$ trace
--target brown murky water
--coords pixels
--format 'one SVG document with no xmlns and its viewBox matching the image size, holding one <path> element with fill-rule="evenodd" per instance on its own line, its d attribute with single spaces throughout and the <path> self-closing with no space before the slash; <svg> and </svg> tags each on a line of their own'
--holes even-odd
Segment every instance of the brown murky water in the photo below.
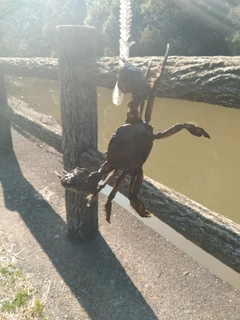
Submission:
<svg viewBox="0 0 240 320">
<path fill-rule="evenodd" d="M 240 224 L 240 110 L 231 109 L 207 104 L 168 99 L 162 99 L 156 98 L 151 122 L 155 132 L 164 130 L 178 122 L 194 121 L 204 128 L 211 136 L 211 140 L 194 137 L 187 132 L 183 131 L 169 138 L 155 142 L 153 149 L 144 167 L 144 174 L 184 194 L 190 198 Z M 46 114 L 52 115 L 60 121 L 59 98 L 59 87 L 58 82 L 43 79 L 9 78 L 12 82 L 8 87 L 8 92 L 28 103 L 34 108 Z M 172 242 L 221 277 L 240 290 L 240 276 L 195 246 L 164 224 L 154 221 L 152 227 L 157 225 L 157 231 L 166 237 Z M 98 94 L 99 141 L 99 150 L 105 151 L 110 137 L 116 128 L 124 123 L 127 102 L 130 97 L 126 97 L 121 107 L 115 107 L 111 101 L 111 91 L 99 87 Z M 119 202 L 124 202 L 122 197 Z"/>
</svg>

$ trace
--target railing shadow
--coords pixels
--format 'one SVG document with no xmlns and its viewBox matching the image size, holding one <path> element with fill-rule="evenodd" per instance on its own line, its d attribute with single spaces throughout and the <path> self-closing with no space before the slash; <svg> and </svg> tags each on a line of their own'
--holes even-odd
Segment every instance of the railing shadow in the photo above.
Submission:
<svg viewBox="0 0 240 320">
<path fill-rule="evenodd" d="M 66 230 L 66 224 L 47 202 L 41 196 L 35 188 L 26 180 L 21 171 L 18 161 L 14 152 L 6 154 L 0 154 L 0 179 L 2 186 L 4 196 L 5 206 L 9 211 L 17 211 L 28 228 L 49 258 L 59 274 L 70 289 L 81 305 L 86 311 L 91 319 L 96 320 L 117 319 L 146 319 L 153 320 L 157 318 L 153 311 L 140 292 L 126 273 L 124 269 L 100 233 L 97 238 L 84 245 L 73 245 L 66 236 L 55 238 L 54 235 L 59 234 L 59 230 Z M 11 223 L 11 215 L 8 222 Z"/>
</svg>

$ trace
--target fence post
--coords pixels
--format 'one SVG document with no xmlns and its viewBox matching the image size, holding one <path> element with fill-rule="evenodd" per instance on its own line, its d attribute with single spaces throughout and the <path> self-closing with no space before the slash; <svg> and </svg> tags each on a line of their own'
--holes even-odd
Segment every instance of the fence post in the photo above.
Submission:
<svg viewBox="0 0 240 320">
<path fill-rule="evenodd" d="M 4 151 L 8 151 L 12 150 L 12 143 L 11 126 L 10 122 L 6 119 L 2 118 L 0 118 L 0 152 Z M 5 86 L 4 74 L 1 71 L 0 74 L 0 103 L 7 104 L 8 101 Z"/>
<path fill-rule="evenodd" d="M 77 76 L 76 71 L 79 61 L 95 56 L 95 31 L 93 27 L 79 26 L 59 26 L 56 28 L 58 47 L 59 79 L 60 85 L 60 99 L 62 130 L 62 144 L 64 168 L 68 170 L 79 166 L 79 159 L 82 152 L 89 148 L 97 148 L 97 137 L 98 133 L 97 114 L 97 95 L 96 86 L 87 84 L 80 81 Z M 87 207 L 86 193 L 75 193 L 65 189 L 65 195 L 66 213 L 69 237 L 73 240 L 81 242 L 95 236 L 98 231 L 98 205 L 97 198 L 92 203 L 90 207 Z"/>
</svg>

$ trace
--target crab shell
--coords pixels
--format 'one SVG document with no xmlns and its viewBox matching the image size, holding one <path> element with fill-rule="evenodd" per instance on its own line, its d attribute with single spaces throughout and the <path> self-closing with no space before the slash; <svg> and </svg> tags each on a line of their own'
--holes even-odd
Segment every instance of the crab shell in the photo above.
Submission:
<svg viewBox="0 0 240 320">
<path fill-rule="evenodd" d="M 130 173 L 136 169 L 141 168 L 144 163 L 147 159 L 151 151 L 153 144 L 153 127 L 148 124 L 144 123 L 138 124 L 126 124 L 116 129 L 113 134 L 108 146 L 106 159 L 109 165 L 115 169 L 124 171 Z"/>
</svg>

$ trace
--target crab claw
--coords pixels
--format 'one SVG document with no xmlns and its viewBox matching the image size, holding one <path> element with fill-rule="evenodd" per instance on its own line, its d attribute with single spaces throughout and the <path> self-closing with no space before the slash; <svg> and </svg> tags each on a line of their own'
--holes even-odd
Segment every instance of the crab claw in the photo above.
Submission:
<svg viewBox="0 0 240 320">
<path fill-rule="evenodd" d="M 199 137 L 203 136 L 206 138 L 211 139 L 209 134 L 202 128 L 192 123 L 177 123 L 177 124 L 162 132 L 158 132 L 155 136 L 154 134 L 154 139 L 161 139 L 169 137 L 184 129 L 188 130 L 192 135 Z"/>
<path fill-rule="evenodd" d="M 205 131 L 204 130 L 203 135 L 204 137 L 210 139 L 211 139 L 210 135 Z"/>
<path fill-rule="evenodd" d="M 61 179 L 62 177 L 61 173 L 60 175 L 57 171 L 53 172 Z"/>
<path fill-rule="evenodd" d="M 68 172 L 64 170 L 63 169 L 62 174 L 55 172 L 57 176 L 61 179 L 61 185 L 66 189 L 68 189 L 75 192 L 86 192 L 92 194 L 96 192 L 97 187 L 97 183 L 93 184 L 89 183 L 88 180 L 90 173 L 87 169 L 78 167 L 75 168 Z"/>
<path fill-rule="evenodd" d="M 194 135 L 198 137 L 204 136 L 206 138 L 211 139 L 209 134 L 202 128 L 196 125 L 190 123 L 186 123 L 188 124 L 185 124 L 185 128 L 193 135 Z"/>
</svg>

